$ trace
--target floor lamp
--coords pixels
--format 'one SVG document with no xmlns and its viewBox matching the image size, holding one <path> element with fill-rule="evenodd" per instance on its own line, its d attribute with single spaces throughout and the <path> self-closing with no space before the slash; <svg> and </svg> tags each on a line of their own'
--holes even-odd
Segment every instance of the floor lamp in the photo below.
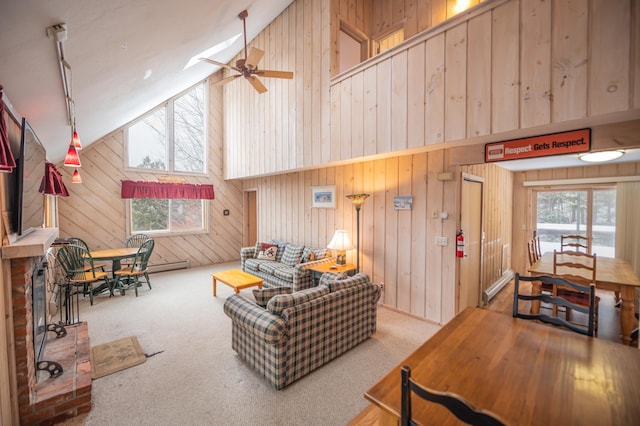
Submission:
<svg viewBox="0 0 640 426">
<path fill-rule="evenodd" d="M 357 251 L 356 255 L 357 259 L 356 272 L 360 272 L 360 214 L 360 210 L 366 198 L 369 197 L 369 194 L 359 193 L 361 194 L 353 194 L 345 196 L 350 199 L 355 207 L 356 211 L 356 220 L 357 234 L 356 241 Z"/>
</svg>

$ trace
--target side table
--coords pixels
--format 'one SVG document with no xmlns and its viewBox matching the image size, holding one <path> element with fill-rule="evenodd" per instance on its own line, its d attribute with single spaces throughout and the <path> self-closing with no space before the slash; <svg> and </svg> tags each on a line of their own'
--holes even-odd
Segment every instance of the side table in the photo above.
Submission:
<svg viewBox="0 0 640 426">
<path fill-rule="evenodd" d="M 324 263 L 308 267 L 312 274 L 313 281 L 315 286 L 317 286 L 322 275 L 326 272 L 340 273 L 346 271 L 348 275 L 353 275 L 356 271 L 356 265 L 351 264 L 337 265 L 334 263 Z"/>
</svg>

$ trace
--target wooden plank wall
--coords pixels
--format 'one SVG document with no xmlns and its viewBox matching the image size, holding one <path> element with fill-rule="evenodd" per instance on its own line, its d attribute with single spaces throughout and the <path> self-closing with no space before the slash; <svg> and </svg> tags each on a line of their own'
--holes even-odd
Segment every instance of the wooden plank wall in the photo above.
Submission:
<svg viewBox="0 0 640 426">
<path fill-rule="evenodd" d="M 527 248 L 527 241 L 533 236 L 533 232 L 536 228 L 536 219 L 532 213 L 535 207 L 534 190 L 539 188 L 522 186 L 524 182 L 558 180 L 561 185 L 562 180 L 592 178 L 611 178 L 629 176 L 640 176 L 640 162 L 627 162 L 615 164 L 606 164 L 590 166 L 536 170 L 521 172 L 514 172 L 513 177 L 513 228 L 512 261 L 514 271 L 524 273 L 528 265 Z M 523 214 L 515 214 L 516 210 Z M 589 187 L 589 185 L 582 185 L 582 187 Z"/>
<path fill-rule="evenodd" d="M 356 221 L 355 210 L 345 196 L 352 193 L 364 192 L 370 194 L 361 211 L 361 270 L 369 274 L 374 282 L 386 284 L 382 303 L 397 309 L 438 323 L 447 321 L 454 315 L 455 281 L 456 264 L 454 242 L 456 226 L 456 181 L 438 181 L 437 174 L 447 169 L 447 156 L 444 150 L 356 163 L 347 165 L 245 180 L 244 188 L 257 191 L 258 219 L 258 240 L 263 241 L 276 238 L 296 244 L 326 247 L 336 229 L 347 229 L 355 242 L 356 234 Z M 493 165 L 479 165 L 463 169 L 484 178 L 492 191 L 487 191 L 485 202 L 488 246 L 493 241 L 511 241 L 510 197 L 512 184 L 509 172 Z M 336 209 L 311 208 L 311 186 L 336 185 Z M 395 210 L 393 206 L 394 196 L 413 195 L 413 210 Z M 492 283 L 497 274 L 494 270 L 500 255 L 489 250 L 491 263 L 484 268 L 487 272 L 486 283 Z M 449 247 L 435 246 L 435 236 L 449 236 Z M 356 263 L 355 250 L 348 252 L 348 261 Z M 441 220 L 439 214 L 444 210 L 452 215 L 446 220 Z M 438 219 L 431 219 L 433 210 L 438 212 Z"/>
<path fill-rule="evenodd" d="M 149 172 L 129 171 L 125 169 L 124 148 L 124 128 L 120 128 L 80 152 L 82 184 L 70 184 L 71 169 L 58 165 L 70 193 L 70 197 L 58 199 L 60 237 L 76 236 L 85 240 L 92 249 L 110 248 L 124 245 L 126 237 L 126 202 L 120 198 L 121 180 L 157 181 L 157 173 Z M 242 244 L 242 200 L 241 183 L 223 180 L 222 89 L 210 86 L 209 97 L 208 138 L 209 143 L 208 162 L 209 176 L 200 178 L 185 176 L 187 183 L 214 184 L 215 199 L 210 202 L 208 234 L 185 235 L 172 237 L 157 237 L 150 263 L 158 264 L 189 259 L 191 267 L 235 260 L 239 258 L 239 250 Z M 223 216 L 223 209 L 230 209 L 230 216 Z"/>
</svg>

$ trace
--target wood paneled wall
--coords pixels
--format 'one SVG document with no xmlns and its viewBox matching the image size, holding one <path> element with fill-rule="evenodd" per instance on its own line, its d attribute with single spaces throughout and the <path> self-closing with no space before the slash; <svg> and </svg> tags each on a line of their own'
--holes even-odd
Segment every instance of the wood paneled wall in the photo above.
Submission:
<svg viewBox="0 0 640 426">
<path fill-rule="evenodd" d="M 522 186 L 524 182 L 557 180 L 561 184 L 562 180 L 573 179 L 602 178 L 611 178 L 629 176 L 640 176 L 640 162 L 626 162 L 615 164 L 607 164 L 579 167 L 546 169 L 521 172 L 515 172 L 513 178 L 513 234 L 512 257 L 513 268 L 515 272 L 525 273 L 528 265 L 527 248 L 527 241 L 533 236 L 533 232 L 536 228 L 536 218 L 533 214 L 536 201 L 534 197 L 534 190 L 539 188 Z M 515 212 L 522 212 L 516 215 Z"/>
<path fill-rule="evenodd" d="M 109 248 L 123 245 L 126 238 L 126 201 L 120 198 L 121 180 L 157 181 L 157 175 L 162 173 L 130 171 L 125 170 L 124 147 L 124 128 L 120 128 L 101 140 L 80 151 L 82 184 L 69 184 L 71 169 L 58 165 L 70 194 L 69 198 L 59 198 L 59 227 L 61 237 L 79 236 L 93 249 Z M 215 199 L 210 201 L 209 220 L 210 233 L 206 234 L 185 235 L 176 237 L 158 237 L 150 262 L 156 264 L 188 259 L 192 267 L 239 259 L 239 250 L 242 244 L 242 195 L 240 182 L 223 180 L 222 89 L 210 86 L 209 96 L 208 139 L 209 143 L 208 160 L 208 178 L 184 177 L 187 182 L 214 184 Z M 223 209 L 230 209 L 230 216 L 223 216 Z"/>
<path fill-rule="evenodd" d="M 456 279 L 455 236 L 457 217 L 457 181 L 438 181 L 438 173 L 447 170 L 447 156 L 444 150 L 306 171 L 245 180 L 244 188 L 257 191 L 258 229 L 258 240 L 263 241 L 276 238 L 296 244 L 326 247 L 336 229 L 347 229 L 355 242 L 356 234 L 356 212 L 345 195 L 362 192 L 371 194 L 361 209 L 361 270 L 371 276 L 374 282 L 386 284 L 382 302 L 394 308 L 439 323 L 447 321 L 455 315 Z M 464 170 L 485 178 L 486 185 L 493 190 L 485 193 L 485 210 L 487 238 L 485 251 L 490 262 L 483 267 L 486 272 L 485 287 L 492 283 L 498 275 L 495 263 L 501 256 L 493 251 L 494 242 L 511 241 L 510 197 L 512 185 L 510 172 L 492 165 L 478 165 Z M 336 209 L 311 208 L 311 186 L 336 185 Z M 394 196 L 410 195 L 414 198 L 412 210 L 394 210 Z M 447 247 L 435 246 L 436 236 L 446 236 L 450 239 Z M 444 210 L 451 214 L 447 220 L 441 220 L 439 214 Z M 348 252 L 348 260 L 355 264 L 355 250 Z M 431 219 L 433 210 L 438 212 L 437 219 Z"/>
</svg>

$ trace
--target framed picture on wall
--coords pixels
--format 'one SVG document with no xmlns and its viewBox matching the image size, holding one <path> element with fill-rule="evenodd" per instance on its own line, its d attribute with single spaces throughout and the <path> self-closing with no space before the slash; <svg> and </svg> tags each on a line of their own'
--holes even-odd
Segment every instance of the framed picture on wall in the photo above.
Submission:
<svg viewBox="0 0 640 426">
<path fill-rule="evenodd" d="M 319 186 L 317 187 L 311 187 L 312 195 L 312 208 L 335 208 L 335 186 Z"/>
<path fill-rule="evenodd" d="M 412 208 L 412 196 L 395 196 L 394 199 L 394 208 L 397 210 L 411 210 Z"/>
</svg>

